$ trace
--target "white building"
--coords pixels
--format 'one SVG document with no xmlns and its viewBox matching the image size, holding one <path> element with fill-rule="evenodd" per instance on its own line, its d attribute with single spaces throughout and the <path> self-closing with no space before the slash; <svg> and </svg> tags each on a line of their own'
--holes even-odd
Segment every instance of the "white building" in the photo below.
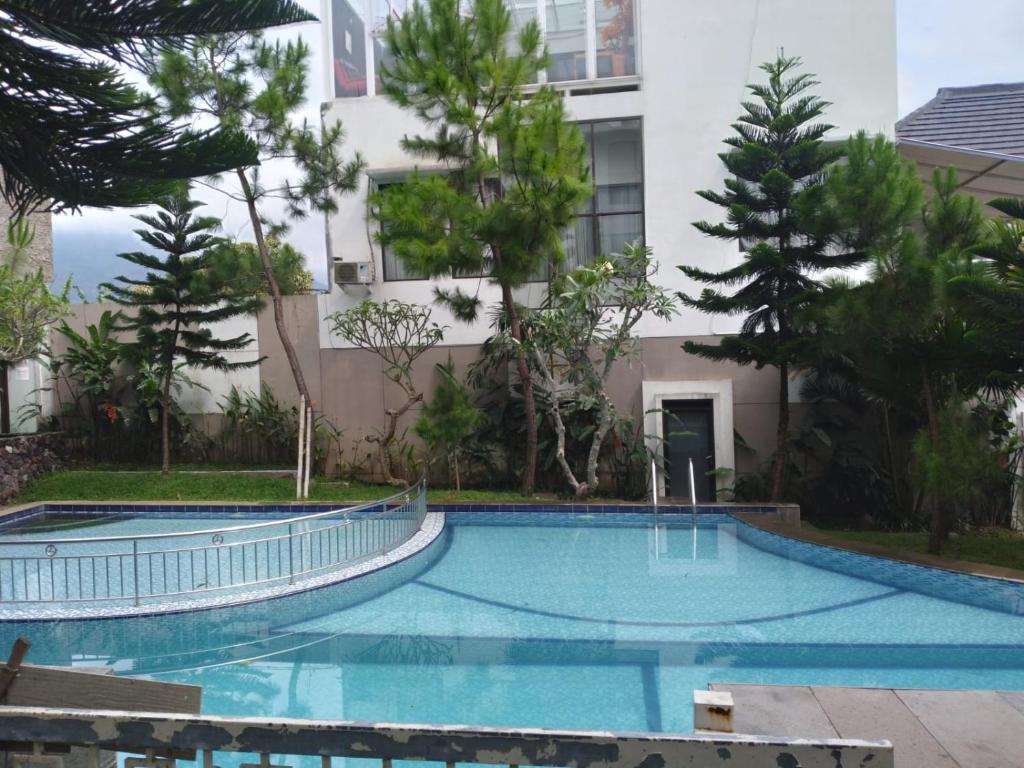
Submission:
<svg viewBox="0 0 1024 768">
<path fill-rule="evenodd" d="M 569 112 L 579 122 L 591 144 L 595 193 L 593 212 L 579 220 L 569 241 L 570 258 L 581 261 L 641 237 L 652 247 L 661 266 L 656 279 L 671 290 L 698 291 L 676 268 L 681 262 L 719 271 L 740 259 L 736 246 L 708 239 L 690 225 L 695 220 L 721 218 L 721 211 L 693 194 L 697 189 L 721 188 L 725 171 L 717 156 L 752 82 L 762 79 L 759 66 L 779 53 L 800 57 L 821 82 L 817 93 L 832 103 L 827 116 L 837 141 L 860 129 L 891 134 L 897 117 L 895 0 L 509 0 L 518 19 L 536 18 L 545 32 L 552 62 L 546 79 L 564 92 Z M 359 193 L 341 198 L 339 211 L 327 223 L 329 254 L 334 260 L 368 263 L 368 286 L 338 286 L 319 298 L 318 318 L 352 306 L 366 297 L 431 303 L 433 282 L 416 279 L 374 241 L 374 223 L 367 218 L 367 190 L 399 180 L 417 164 L 398 145 L 403 136 L 421 131 L 414 118 L 377 94 L 376 70 L 384 53 L 379 34 L 387 14 L 401 14 L 412 0 L 323 0 L 328 90 L 336 97 L 325 106 L 325 121 L 341 120 L 347 131 L 346 151 L 360 150 L 369 165 Z M 682 338 L 714 337 L 737 330 L 733 322 L 687 310 L 670 322 L 652 321 L 640 328 L 644 352 L 615 382 L 620 406 L 640 415 L 658 407 L 675 411 L 699 436 L 668 447 L 726 469 L 751 468 L 771 453 L 777 402 L 777 374 L 698 360 L 681 352 Z M 367 381 L 365 367 L 345 359 L 356 354 L 319 322 L 320 378 L 323 411 L 345 425 L 380 407 L 379 380 Z M 446 341 L 463 363 L 489 334 L 486 322 L 471 326 L 457 322 L 436 306 L 433 316 L 449 328 Z M 761 455 L 736 456 L 734 432 Z M 536 301 L 545 285 L 540 282 L 523 289 L 523 300 Z M 647 414 L 649 434 L 662 432 L 662 415 Z M 497 302 L 497 291 L 485 285 L 480 295 Z M 462 287 L 475 292 L 479 279 L 466 279 Z"/>
</svg>

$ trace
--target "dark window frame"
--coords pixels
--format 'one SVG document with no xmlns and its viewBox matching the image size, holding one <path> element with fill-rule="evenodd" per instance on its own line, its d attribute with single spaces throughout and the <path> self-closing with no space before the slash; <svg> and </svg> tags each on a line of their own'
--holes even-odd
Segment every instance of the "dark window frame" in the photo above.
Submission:
<svg viewBox="0 0 1024 768">
<path fill-rule="evenodd" d="M 639 129 L 640 147 L 640 192 L 641 208 L 617 211 L 600 212 L 598 208 L 596 184 L 590 200 L 588 212 L 575 215 L 572 223 L 581 218 L 590 219 L 590 231 L 595 250 L 594 257 L 602 255 L 600 251 L 600 220 L 604 218 L 629 215 L 640 216 L 641 222 L 641 243 L 647 243 L 646 224 L 646 180 L 644 119 L 642 115 L 626 116 L 576 121 L 576 125 L 589 132 L 590 165 L 592 182 L 595 175 L 594 170 L 596 163 L 596 152 L 593 127 L 599 124 L 633 122 L 637 123 Z M 552 265 L 550 264 L 543 270 L 544 274 L 528 281 L 530 283 L 539 283 L 550 282 Z"/>
</svg>

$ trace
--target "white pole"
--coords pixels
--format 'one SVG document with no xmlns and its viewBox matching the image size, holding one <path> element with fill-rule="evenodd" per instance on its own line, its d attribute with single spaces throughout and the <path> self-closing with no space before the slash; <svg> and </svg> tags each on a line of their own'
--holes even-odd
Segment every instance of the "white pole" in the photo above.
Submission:
<svg viewBox="0 0 1024 768">
<path fill-rule="evenodd" d="M 689 475 L 689 484 L 691 504 L 692 513 L 696 514 L 696 502 L 697 504 L 695 489 L 694 470 L 692 458 L 690 458 L 689 461 L 688 471 Z"/>
<path fill-rule="evenodd" d="M 308 500 L 310 479 L 313 457 L 313 436 L 314 430 L 312 405 L 310 404 L 307 409 L 308 417 L 308 422 L 306 432 L 306 452 L 305 475 L 303 491 L 303 498 Z"/>
<path fill-rule="evenodd" d="M 305 418 L 306 408 L 304 395 L 300 395 L 300 402 L 298 432 L 298 453 L 296 475 L 296 498 L 300 500 L 301 496 L 303 479 L 303 457 Z"/>
<path fill-rule="evenodd" d="M 652 500 L 655 510 L 658 506 L 657 483 L 657 479 L 656 460 L 652 458 L 651 465 L 651 477 L 652 487 L 651 485 Z"/>
</svg>

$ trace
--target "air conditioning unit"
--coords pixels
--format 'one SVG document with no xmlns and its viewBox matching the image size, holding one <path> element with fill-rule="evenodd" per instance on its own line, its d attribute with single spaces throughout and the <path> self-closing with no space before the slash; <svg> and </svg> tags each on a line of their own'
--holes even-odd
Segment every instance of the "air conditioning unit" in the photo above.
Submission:
<svg viewBox="0 0 1024 768">
<path fill-rule="evenodd" d="M 368 285 L 372 283 L 372 266 L 370 262 L 357 262 L 335 261 L 333 267 L 333 277 L 334 283 L 340 286 L 351 285 Z"/>
</svg>

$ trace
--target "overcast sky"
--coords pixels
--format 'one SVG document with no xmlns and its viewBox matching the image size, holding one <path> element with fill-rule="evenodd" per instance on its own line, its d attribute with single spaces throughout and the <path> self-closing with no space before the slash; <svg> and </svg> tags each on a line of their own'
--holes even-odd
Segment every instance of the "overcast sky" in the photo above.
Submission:
<svg viewBox="0 0 1024 768">
<path fill-rule="evenodd" d="M 898 13 L 899 108 L 901 117 L 933 97 L 938 87 L 1024 81 L 1024 0 L 896 0 Z M 122 271 L 113 254 L 138 248 L 138 242 L 131 230 L 137 226 L 129 211 L 89 211 L 81 215 L 56 217 L 54 222 L 55 276 L 59 281 L 71 276 L 91 297 L 97 283 Z M 289 241 L 307 255 L 319 284 L 323 285 L 325 257 L 323 219 L 315 215 L 293 228 Z M 224 219 L 224 233 L 243 240 L 253 239 L 244 208 L 214 193 L 197 190 L 197 196 L 210 202 L 203 212 Z M 314 115 L 324 96 L 320 30 L 316 25 L 303 25 L 280 32 L 284 36 L 302 35 L 311 45 L 315 55 L 310 78 L 310 115 Z M 320 14 L 319 0 L 301 0 L 315 14 Z"/>
</svg>

